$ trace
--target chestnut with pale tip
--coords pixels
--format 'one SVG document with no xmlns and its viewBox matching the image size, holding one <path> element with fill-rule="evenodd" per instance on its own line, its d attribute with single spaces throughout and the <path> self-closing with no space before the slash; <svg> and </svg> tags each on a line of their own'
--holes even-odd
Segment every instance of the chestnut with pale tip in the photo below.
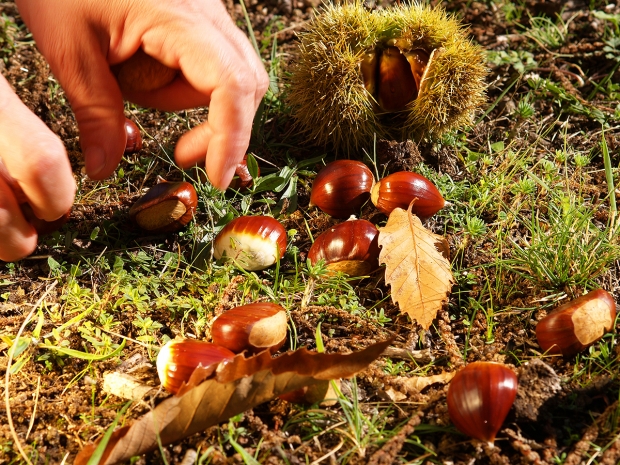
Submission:
<svg viewBox="0 0 620 465">
<path fill-rule="evenodd" d="M 308 252 L 309 263 L 315 264 L 320 260 L 325 260 L 326 268 L 332 271 L 342 272 L 352 276 L 365 276 L 378 267 L 379 248 L 378 241 L 378 228 L 367 220 L 352 219 L 336 225 L 318 236 Z"/>
<path fill-rule="evenodd" d="M 129 214 L 132 221 L 145 230 L 156 233 L 177 231 L 186 225 L 194 216 L 197 205 L 197 195 L 193 186 L 187 182 L 169 182 L 159 178 L 158 183 L 153 187 L 131 207 Z"/>
<path fill-rule="evenodd" d="M 349 160 L 337 160 L 328 164 L 317 174 L 312 186 L 310 202 L 310 206 L 316 206 L 329 215 L 336 218 L 346 218 L 358 213 L 361 208 L 370 197 L 371 188 L 374 182 L 374 176 L 368 167 L 359 161 Z"/>
<path fill-rule="evenodd" d="M 273 353 L 283 346 L 286 340 L 287 330 L 287 315 L 285 309 L 279 305 L 273 303 L 259 302 L 236 307 L 225 312 L 218 316 L 214 321 L 211 328 L 212 343 L 225 347 L 233 352 L 238 353 L 245 351 L 255 353 L 265 350 L 269 350 Z"/>
<path fill-rule="evenodd" d="M 142 139 L 139 128 L 134 122 L 127 118 L 125 118 L 124 126 L 126 138 L 126 145 L 124 151 L 125 154 L 129 154 L 137 152 L 142 149 Z"/>
<path fill-rule="evenodd" d="M 224 227 L 216 237 L 213 244 L 214 257 L 218 260 L 222 259 L 231 260 L 244 270 L 253 271 L 261 270 L 273 265 L 285 255 L 287 243 L 287 234 L 282 224 L 273 217 L 265 216 L 242 216 L 233 220 Z"/>
<path fill-rule="evenodd" d="M 371 202 L 383 213 L 388 215 L 396 208 L 407 210 L 412 201 L 415 201 L 412 206 L 412 213 L 423 219 L 429 218 L 443 208 L 447 204 L 437 188 L 430 180 L 419 174 L 406 171 L 402 171 L 391 174 L 377 182 L 373 187 L 371 191 Z"/>
<path fill-rule="evenodd" d="M 188 382 L 196 369 L 200 367 L 208 373 L 210 371 L 214 372 L 220 364 L 232 360 L 235 354 L 226 348 L 207 342 L 189 339 L 182 340 L 172 340 L 162 347 L 157 357 L 156 365 L 160 381 L 163 387 L 171 393 L 177 393 L 183 384 Z"/>
<path fill-rule="evenodd" d="M 560 306 L 539 321 L 536 327 L 536 336 L 539 344 L 545 353 L 571 357 L 584 350 L 597 341 L 607 332 L 613 328 L 616 315 L 616 304 L 612 295 L 603 289 L 597 289 Z"/>
<path fill-rule="evenodd" d="M 460 431 L 476 439 L 490 443 L 494 442 L 496 436 L 499 431 L 515 400 L 518 385 L 515 373 L 508 367 L 500 363 L 488 362 L 473 362 L 462 369 L 456 374 L 450 383 L 447 396 L 447 402 L 449 415 L 452 422 Z"/>
</svg>

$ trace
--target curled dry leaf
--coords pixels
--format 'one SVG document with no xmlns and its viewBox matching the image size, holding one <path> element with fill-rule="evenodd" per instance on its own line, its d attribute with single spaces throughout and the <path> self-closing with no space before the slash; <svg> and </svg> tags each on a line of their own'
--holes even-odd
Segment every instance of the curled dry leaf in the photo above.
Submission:
<svg viewBox="0 0 620 465">
<path fill-rule="evenodd" d="M 345 354 L 330 354 L 311 352 L 304 348 L 272 358 L 267 350 L 249 358 L 239 355 L 219 369 L 212 379 L 202 380 L 200 374 L 193 376 L 189 383 L 180 389 L 178 394 L 165 400 L 131 425 L 115 430 L 105 449 L 99 465 L 115 464 L 156 449 L 159 443 L 165 445 L 175 442 L 223 421 L 282 394 L 333 379 L 350 377 L 367 367 L 372 361 L 379 357 L 392 341 L 391 339 L 373 345 L 361 351 Z M 97 446 L 96 442 L 87 446 L 78 454 L 74 463 L 78 465 L 86 464 Z"/>
<path fill-rule="evenodd" d="M 446 301 L 454 281 L 449 261 L 440 251 L 449 250 L 444 238 L 431 232 L 423 227 L 419 218 L 411 214 L 411 204 L 408 211 L 396 207 L 390 214 L 386 226 L 379 230 L 379 244 L 382 248 L 379 257 L 380 263 L 386 264 L 385 279 L 391 287 L 393 301 L 398 304 L 401 312 L 406 313 L 425 329 L 429 328 L 438 311 Z"/>
</svg>

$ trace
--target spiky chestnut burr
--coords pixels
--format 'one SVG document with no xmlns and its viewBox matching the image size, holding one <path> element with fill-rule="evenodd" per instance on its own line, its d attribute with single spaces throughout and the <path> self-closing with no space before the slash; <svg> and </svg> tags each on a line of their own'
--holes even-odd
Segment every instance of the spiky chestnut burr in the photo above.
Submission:
<svg viewBox="0 0 620 465">
<path fill-rule="evenodd" d="M 310 206 L 314 205 L 331 216 L 337 218 L 346 218 L 358 213 L 363 204 L 369 199 L 372 186 L 374 182 L 374 176 L 368 167 L 359 161 L 349 160 L 336 160 L 328 164 L 320 170 L 313 182 L 310 200 Z"/>
<path fill-rule="evenodd" d="M 169 232 L 179 230 L 193 218 L 197 205 L 197 195 L 193 186 L 187 182 L 168 182 L 159 176 L 158 183 L 154 186 L 132 206 L 129 212 L 130 218 L 143 229 L 154 233 Z"/>
<path fill-rule="evenodd" d="M 216 237 L 213 244 L 214 257 L 218 260 L 224 257 L 229 260 L 234 260 L 237 265 L 246 270 L 251 271 L 261 270 L 273 265 L 285 255 L 287 240 L 286 231 L 280 222 L 269 216 L 242 216 L 233 220 L 224 227 Z"/>
<path fill-rule="evenodd" d="M 340 271 L 352 276 L 365 276 L 379 266 L 378 260 L 379 254 L 378 236 L 379 232 L 373 224 L 365 220 L 349 220 L 335 226 L 318 236 L 308 252 L 308 260 L 314 264 L 320 260 L 325 260 L 326 268 L 333 271 Z"/>
<path fill-rule="evenodd" d="M 389 175 L 377 182 L 373 187 L 371 191 L 371 202 L 383 213 L 388 215 L 396 208 L 408 209 L 410 203 L 415 200 L 412 206 L 412 213 L 418 216 L 422 219 L 427 219 L 436 213 L 445 206 L 446 202 L 437 188 L 430 180 L 419 174 L 407 171 L 401 171 Z"/>
<path fill-rule="evenodd" d="M 547 353 L 571 357 L 582 351 L 600 339 L 605 333 L 613 328 L 616 315 L 616 304 L 613 297 L 606 291 L 601 288 L 561 305 L 539 321 L 536 327 L 536 336 L 540 346 Z"/>
<path fill-rule="evenodd" d="M 458 372 L 452 380 L 448 389 L 447 402 L 450 419 L 459 430 L 468 435 L 479 440 L 493 443 L 496 435 L 512 406 L 517 392 L 517 378 L 513 371 L 503 364 L 491 362 L 473 362 Z"/>
<path fill-rule="evenodd" d="M 157 357 L 156 365 L 160 381 L 164 388 L 170 392 L 175 393 L 180 389 L 183 384 L 189 381 L 192 374 L 196 368 L 201 367 L 208 370 L 215 370 L 219 364 L 229 361 L 236 355 L 226 348 L 207 342 L 189 339 L 182 340 L 172 340 L 162 347 Z"/>
<path fill-rule="evenodd" d="M 300 46 L 291 68 L 289 101 L 299 128 L 311 142 L 323 145 L 332 144 L 336 150 L 352 153 L 372 145 L 373 137 L 401 140 L 439 136 L 449 130 L 471 124 L 475 113 L 485 101 L 485 78 L 487 74 L 483 48 L 473 44 L 459 22 L 439 8 L 433 8 L 416 3 L 396 6 L 379 11 L 368 11 L 360 0 L 342 5 L 330 5 L 309 24 L 306 31 L 300 34 Z"/>
<path fill-rule="evenodd" d="M 268 349 L 275 353 L 285 342 L 287 333 L 287 315 L 285 309 L 279 305 L 273 303 L 259 302 L 233 308 L 219 315 L 213 322 L 211 329 L 212 343 L 225 347 L 235 353 L 240 353 L 246 350 L 253 353 Z"/>
</svg>

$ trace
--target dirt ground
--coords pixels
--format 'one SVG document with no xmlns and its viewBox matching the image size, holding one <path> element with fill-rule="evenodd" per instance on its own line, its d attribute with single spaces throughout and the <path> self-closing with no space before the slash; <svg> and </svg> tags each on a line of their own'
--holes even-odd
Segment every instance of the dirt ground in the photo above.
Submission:
<svg viewBox="0 0 620 465">
<path fill-rule="evenodd" d="M 274 399 L 233 420 L 237 442 L 264 464 L 345 463 L 543 464 L 620 463 L 619 384 L 616 372 L 594 371 L 586 384 L 573 376 L 589 366 L 582 360 L 537 356 L 533 326 L 546 313 L 535 305 L 545 294 L 524 284 L 504 296 L 497 304 L 525 310 L 518 320 L 509 312 L 496 316 L 492 339 L 486 337 L 488 322 L 482 311 L 470 320 L 450 313 L 460 291 L 474 297 L 483 291 L 478 284 L 453 290 L 450 307 L 440 312 L 430 332 L 421 331 L 388 300 L 384 300 L 384 315 L 392 320 L 385 325 L 327 304 L 291 312 L 300 346 L 315 347 L 315 326 L 321 321 L 328 352 L 358 349 L 394 334 L 401 352 L 392 354 L 392 361 L 410 363 L 404 351 L 415 347 L 434 358 L 427 375 L 463 367 L 462 342 L 468 337 L 467 362 L 482 360 L 503 362 L 514 368 L 519 377 L 519 394 L 494 447 L 469 439 L 449 428 L 445 386 L 437 383 L 420 391 L 408 389 L 401 374 L 390 373 L 381 360 L 357 376 L 357 385 L 345 380 L 342 391 L 350 396 L 355 389 L 364 414 L 382 416 L 386 440 L 371 441 L 346 457 L 337 452 L 343 433 L 338 429 L 311 440 L 308 432 L 329 424 L 330 412 L 315 422 L 310 420 L 317 412 Z M 89 239 L 93 228 L 102 226 L 109 235 L 109 244 L 157 245 L 159 255 L 189 247 L 182 234 L 161 238 L 144 237 L 127 219 L 127 211 L 139 195 L 136 188 L 103 195 L 84 175 L 78 130 L 72 112 L 43 59 L 22 29 L 15 33 L 21 44 L 14 52 L 1 52 L 0 69 L 27 105 L 64 141 L 79 185 L 83 194 L 60 235 L 42 242 L 33 257 L 14 266 L 0 263 L 0 336 L 15 336 L 33 305 L 45 291 L 51 275 L 48 257 L 68 266 L 78 262 L 81 252 L 95 258 L 105 248 Z M 141 346 L 128 344 L 120 357 L 94 363 L 84 360 L 49 356 L 50 352 L 30 347 L 34 358 L 5 384 L 10 339 L 0 339 L 0 368 L 3 390 L 8 389 L 13 425 L 34 463 L 70 463 L 85 444 L 99 437 L 114 420 L 124 400 L 107 396 L 102 390 L 103 373 L 114 370 L 129 373 L 152 387 L 159 385 L 151 354 Z M 551 52 L 540 46 L 531 52 L 538 65 L 529 71 L 562 84 L 567 92 L 580 102 L 593 91 L 592 83 L 611 71 L 615 61 L 605 58 L 604 23 L 592 14 L 595 9 L 620 16 L 620 6 L 601 2 L 524 0 L 514 3 L 522 15 L 519 21 L 506 21 L 507 2 L 480 2 L 460 0 L 442 3 L 469 25 L 472 39 L 490 51 L 514 50 L 527 41 L 523 33 L 533 15 L 569 19 L 570 42 Z M 564 140 L 549 134 L 541 137 L 536 122 L 510 117 L 527 84 L 524 78 L 508 63 L 490 63 L 488 102 L 497 104 L 467 136 L 469 149 L 485 153 L 489 141 L 510 137 L 513 151 L 535 145 L 541 153 L 564 149 Z M 284 73 L 297 43 L 296 34 L 321 3 L 317 1 L 251 1 L 247 10 L 259 44 L 265 43 L 267 62 L 275 30 Z M 459 182 L 469 176 L 454 146 L 423 141 L 417 146 L 380 142 L 378 158 L 392 164 L 390 170 L 409 168 L 420 161 Z M 206 108 L 173 115 L 127 106 L 127 115 L 136 120 L 147 135 L 141 157 L 170 149 L 186 128 L 206 119 Z M 243 463 L 244 458 L 224 439 L 230 425 L 223 424 L 163 450 L 167 463 L 191 464 L 194 451 L 211 451 L 203 463 Z M 307 216 L 295 211 L 284 219 L 286 229 L 297 229 L 296 243 L 303 261 L 311 241 L 306 225 L 310 224 L 314 238 L 333 223 L 314 209 Z M 561 119 L 574 150 L 590 151 L 593 138 L 600 138 L 600 122 L 578 112 Z M 490 238 L 467 249 L 455 235 L 445 235 L 462 269 L 489 262 L 493 247 Z M 4 401 L 0 403 L 0 463 L 24 463 L 15 448 Z M 359 301 L 369 307 L 385 298 L 387 286 L 375 276 L 356 287 Z M 242 276 L 219 285 L 217 313 L 240 303 L 244 297 L 239 290 Z M 297 145 L 287 114 L 268 121 L 270 138 Z M 590 198 L 606 197 L 603 161 L 597 157 L 587 187 Z M 158 306 L 150 317 L 163 324 L 159 334 L 175 337 L 184 323 Z M 137 189 L 150 183 L 157 173 L 178 180 L 182 176 L 160 158 L 144 180 L 130 180 Z M 258 158 L 282 167 L 287 153 L 258 142 L 253 148 Z M 558 114 L 558 99 L 536 101 L 537 122 Z M 620 290 L 618 264 L 597 280 L 616 297 Z M 320 147 L 300 146 L 287 154 L 297 161 L 325 152 Z M 607 141 L 617 164 L 620 130 L 617 124 L 607 131 Z M 116 334 L 138 337 L 129 315 L 113 328 Z M 592 106 L 607 111 L 619 103 L 602 94 L 591 99 Z M 227 0 L 228 9 L 243 30 L 246 22 L 240 4 Z M 162 398 L 161 394 L 132 408 L 131 418 L 137 418 Z M 0 13 L 21 24 L 15 4 L 2 1 Z M 309 186 L 299 183 L 298 209 L 308 210 Z M 46 298 L 52 314 L 64 291 L 57 286 Z M 163 463 L 161 450 L 137 459 L 136 463 Z M 89 276 L 93 288 L 106 285 L 104 270 Z M 450 230 L 448 225 L 430 220 L 428 227 L 440 234 Z M 128 174 L 138 158 L 127 157 L 120 165 Z M 80 337 L 67 335 L 67 347 L 79 349 Z M 617 344 L 609 358 L 615 360 L 620 354 Z M 596 219 L 603 224 L 607 218 L 603 209 Z M 67 252 L 66 244 L 72 244 L 80 253 Z M 490 268 L 486 280 L 499 278 Z M 367 208 L 364 215 L 371 219 L 376 213 Z M 55 326 L 45 322 L 43 334 Z M 619 83 L 617 70 L 610 81 Z M 395 392 L 400 401 L 391 404 Z M 199 222 L 207 213 L 198 213 Z"/>
</svg>

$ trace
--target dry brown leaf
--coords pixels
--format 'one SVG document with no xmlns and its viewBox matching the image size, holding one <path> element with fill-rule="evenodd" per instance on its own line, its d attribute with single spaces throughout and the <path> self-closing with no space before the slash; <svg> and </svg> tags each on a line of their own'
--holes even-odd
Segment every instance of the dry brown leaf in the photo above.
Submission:
<svg viewBox="0 0 620 465">
<path fill-rule="evenodd" d="M 379 244 L 382 248 L 378 260 L 386 265 L 385 280 L 391 287 L 393 301 L 398 304 L 401 311 L 408 314 L 425 329 L 429 328 L 438 311 L 446 301 L 454 281 L 449 262 L 438 250 L 446 250 L 445 239 L 441 236 L 434 234 L 423 227 L 419 218 L 411 213 L 411 204 L 408 211 L 397 208 L 390 213 L 387 224 L 379 232 Z"/>
<path fill-rule="evenodd" d="M 332 379 L 347 378 L 362 370 L 382 354 L 392 340 L 391 339 L 373 345 L 361 351 L 345 354 L 330 354 L 311 352 L 303 348 L 274 358 L 267 351 L 248 358 L 240 354 L 219 370 L 214 378 L 200 382 L 194 378 L 176 395 L 165 400 L 130 426 L 115 431 L 107 446 L 100 464 L 115 464 L 156 449 L 159 441 L 164 445 L 172 443 L 224 421 L 255 406 L 272 399 L 281 394 Z M 97 443 L 86 446 L 76 457 L 75 464 L 86 464 L 96 447 Z"/>
</svg>

